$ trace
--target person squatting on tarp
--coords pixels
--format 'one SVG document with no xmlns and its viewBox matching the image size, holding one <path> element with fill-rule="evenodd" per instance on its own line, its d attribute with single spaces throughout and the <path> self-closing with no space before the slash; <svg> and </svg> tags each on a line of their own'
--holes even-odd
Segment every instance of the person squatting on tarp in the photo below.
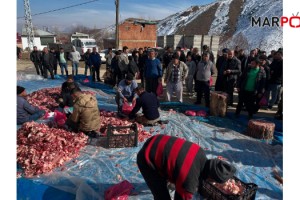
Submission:
<svg viewBox="0 0 300 200">
<path fill-rule="evenodd" d="M 133 76 L 130 74 L 129 73 L 126 77 L 126 79 L 121 80 L 119 84 L 118 85 L 117 93 L 115 98 L 118 108 L 118 114 L 120 115 L 122 112 L 122 107 L 124 102 L 130 103 L 129 102 L 135 103 L 137 97 L 138 97 L 136 93 L 135 92 L 136 87 L 137 89 L 137 84 L 135 80 L 133 80 Z"/>
<path fill-rule="evenodd" d="M 135 106 L 129 115 L 129 119 L 134 119 L 139 123 L 143 124 L 144 125 L 153 125 L 159 121 L 160 117 L 159 111 L 158 110 L 159 106 L 159 102 L 155 94 L 146 92 L 143 86 L 139 86 L 135 89 L 137 96 L 138 94 L 139 98 L 137 98 Z M 137 113 L 140 109 L 141 107 L 143 115 L 137 115 Z"/>
<path fill-rule="evenodd" d="M 17 86 L 17 124 L 20 125 L 26 122 L 33 121 L 35 121 L 41 118 L 45 113 L 45 111 L 33 106 L 24 98 L 27 94 L 25 88 L 20 86 Z"/>
<path fill-rule="evenodd" d="M 137 164 L 141 173 L 144 178 L 146 183 L 154 196 L 154 200 L 171 200 L 170 194 L 167 186 L 168 182 L 174 183 L 176 188 L 174 200 L 190 200 L 197 191 L 202 186 L 202 181 L 211 178 L 219 183 L 223 183 L 232 178 L 236 170 L 233 166 L 223 161 L 216 159 L 207 159 L 205 153 L 199 145 L 180 138 L 160 134 L 153 136 L 147 140 L 137 155 Z"/>
<path fill-rule="evenodd" d="M 81 131 L 88 135 L 92 137 L 97 137 L 99 136 L 100 122 L 100 115 L 99 111 L 98 104 L 96 97 L 91 94 L 85 94 L 81 92 L 79 88 L 74 88 L 71 92 L 71 94 L 74 100 L 73 111 L 73 112 L 69 117 L 66 122 L 66 124 L 72 131 L 76 132 Z"/>
<path fill-rule="evenodd" d="M 73 99 L 71 95 L 71 90 L 74 88 L 80 89 L 78 84 L 74 81 L 74 79 L 72 75 L 69 75 L 67 79 L 62 85 L 61 90 L 61 94 L 62 98 L 59 99 L 60 107 L 62 107 L 62 108 L 66 106 L 71 107 L 73 106 Z"/>
</svg>

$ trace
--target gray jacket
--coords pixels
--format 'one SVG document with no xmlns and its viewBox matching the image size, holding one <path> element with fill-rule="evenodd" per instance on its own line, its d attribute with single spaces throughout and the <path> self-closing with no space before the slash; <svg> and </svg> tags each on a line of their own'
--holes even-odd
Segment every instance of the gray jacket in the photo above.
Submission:
<svg viewBox="0 0 300 200">
<path fill-rule="evenodd" d="M 20 96 L 17 96 L 17 124 L 22 124 L 28 121 L 29 121 L 29 117 L 37 112 L 41 111 L 40 110 L 40 109 L 29 104 L 29 102 L 24 98 Z"/>
<path fill-rule="evenodd" d="M 196 73 L 195 71 L 196 76 L 196 80 L 201 81 L 209 81 L 211 76 L 214 74 L 215 74 L 215 68 L 213 63 L 209 60 L 207 63 L 203 61 L 199 62 L 196 68 Z"/>
<path fill-rule="evenodd" d="M 196 65 L 195 61 L 191 60 L 193 61 L 187 61 L 186 64 L 188 67 L 188 76 L 194 76 L 196 71 Z"/>
</svg>

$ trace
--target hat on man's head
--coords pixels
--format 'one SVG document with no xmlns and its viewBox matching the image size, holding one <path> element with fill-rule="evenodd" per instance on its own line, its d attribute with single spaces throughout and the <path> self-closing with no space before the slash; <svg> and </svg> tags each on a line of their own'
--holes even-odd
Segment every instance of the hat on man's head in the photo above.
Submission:
<svg viewBox="0 0 300 200">
<path fill-rule="evenodd" d="M 17 86 L 17 95 L 21 94 L 25 89 L 25 88 L 21 86 Z"/>
<path fill-rule="evenodd" d="M 132 74 L 127 74 L 126 79 L 127 80 L 132 81 L 134 77 Z"/>
<path fill-rule="evenodd" d="M 209 173 L 210 177 L 214 179 L 215 181 L 219 183 L 223 183 L 227 181 L 228 179 L 232 178 L 236 171 L 236 168 L 228 163 L 218 159 L 211 159 L 206 162 L 209 162 Z"/>
<path fill-rule="evenodd" d="M 262 55 L 258 57 L 260 58 L 258 59 L 263 60 L 267 60 L 267 56 L 266 55 Z"/>
</svg>

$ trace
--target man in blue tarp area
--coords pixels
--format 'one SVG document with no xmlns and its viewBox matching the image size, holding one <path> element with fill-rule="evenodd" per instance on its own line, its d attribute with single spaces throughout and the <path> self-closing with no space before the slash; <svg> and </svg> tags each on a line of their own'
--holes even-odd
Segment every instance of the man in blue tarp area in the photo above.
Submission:
<svg viewBox="0 0 300 200">
<path fill-rule="evenodd" d="M 71 75 L 69 75 L 67 79 L 62 85 L 61 90 L 61 94 L 62 98 L 59 99 L 60 107 L 62 107 L 62 108 L 66 106 L 68 107 L 72 107 L 73 105 L 73 99 L 71 95 L 71 90 L 74 88 L 80 89 L 79 88 L 78 84 L 74 81 L 74 77 Z"/>
<path fill-rule="evenodd" d="M 90 94 L 83 94 L 79 88 L 73 88 L 71 92 L 71 94 L 74 100 L 73 112 L 72 113 L 69 117 L 66 122 L 66 124 L 72 131 L 76 132 L 81 131 L 85 133 L 87 135 L 93 137 L 99 137 L 100 121 L 100 115 L 98 106 L 98 102 L 95 96 L 94 96 Z"/>
<path fill-rule="evenodd" d="M 22 125 L 23 123 L 31 121 L 35 121 L 41 118 L 45 113 L 45 111 L 33 106 L 24 98 L 27 94 L 25 88 L 21 86 L 17 86 L 17 123 L 18 125 Z"/>
<path fill-rule="evenodd" d="M 122 111 L 123 104 L 126 103 L 132 102 L 134 104 L 136 100 L 137 96 L 135 93 L 135 89 L 137 88 L 137 84 L 135 80 L 133 80 L 133 75 L 129 74 L 128 74 L 125 79 L 121 80 L 119 84 L 118 85 L 117 93 L 115 98 L 118 108 L 118 115 L 123 116 Z"/>
<path fill-rule="evenodd" d="M 153 195 L 155 200 L 171 200 L 168 188 L 168 181 L 173 184 L 175 184 L 175 200 L 190 200 L 197 191 L 201 192 L 201 188 L 204 180 L 210 178 L 219 183 L 224 183 L 233 176 L 236 171 L 235 167 L 219 159 L 207 159 L 206 154 L 199 145 L 185 140 L 181 138 L 166 135 L 158 134 L 147 140 L 142 148 L 137 155 L 137 163 L 141 173 L 144 178 L 146 183 Z"/>
<path fill-rule="evenodd" d="M 159 102 L 155 94 L 151 93 L 145 91 L 144 87 L 140 86 L 139 86 L 135 89 L 137 96 L 138 94 L 139 98 L 137 98 L 135 106 L 129 115 L 129 119 L 134 119 L 139 123 L 143 124 L 144 125 L 153 125 L 159 121 L 160 117 L 159 111 L 158 110 L 159 106 Z M 137 113 L 140 109 L 141 107 L 143 111 L 143 115 L 137 115 Z"/>
</svg>

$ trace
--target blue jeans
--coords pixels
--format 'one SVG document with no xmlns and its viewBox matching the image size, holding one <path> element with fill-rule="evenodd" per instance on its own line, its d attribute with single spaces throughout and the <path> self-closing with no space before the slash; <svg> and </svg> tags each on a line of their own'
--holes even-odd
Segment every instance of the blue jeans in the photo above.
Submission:
<svg viewBox="0 0 300 200">
<path fill-rule="evenodd" d="M 67 76 L 68 74 L 68 72 L 67 63 L 59 63 L 61 70 L 61 74 L 64 75 L 64 68 Z"/>
<path fill-rule="evenodd" d="M 74 72 L 75 70 L 75 75 L 78 75 L 78 69 L 79 63 L 75 62 L 73 62 L 72 65 L 72 74 L 74 77 Z"/>
<path fill-rule="evenodd" d="M 35 121 L 41 118 L 45 113 L 45 111 L 43 110 L 41 110 L 35 113 L 29 117 L 29 121 Z"/>
<path fill-rule="evenodd" d="M 87 69 L 89 69 L 90 75 L 92 75 L 91 66 L 86 64 L 85 66 L 85 70 L 84 75 L 87 76 Z"/>
<path fill-rule="evenodd" d="M 277 99 L 278 95 L 279 91 L 280 93 L 281 88 L 281 84 L 270 84 L 269 87 L 269 89 L 271 93 L 271 100 L 269 102 L 269 106 L 273 106 L 275 103 Z"/>
</svg>

